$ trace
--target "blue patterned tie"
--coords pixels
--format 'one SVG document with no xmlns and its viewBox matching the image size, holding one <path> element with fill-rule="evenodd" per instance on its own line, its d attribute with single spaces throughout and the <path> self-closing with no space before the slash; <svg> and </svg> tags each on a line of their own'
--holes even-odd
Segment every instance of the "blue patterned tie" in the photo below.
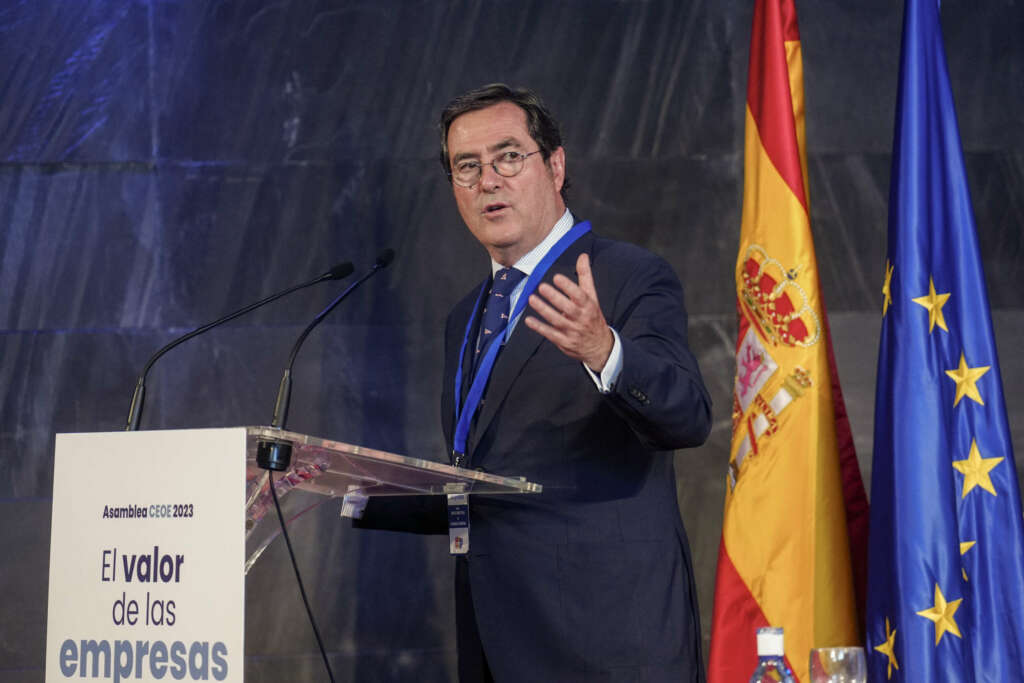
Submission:
<svg viewBox="0 0 1024 683">
<path fill-rule="evenodd" d="M 480 358 L 491 343 L 500 338 L 508 325 L 510 312 L 510 295 L 521 280 L 525 277 L 525 273 L 513 268 L 501 268 L 494 276 L 487 300 L 483 312 L 480 333 L 478 337 L 473 361 L 474 375 Z"/>
</svg>

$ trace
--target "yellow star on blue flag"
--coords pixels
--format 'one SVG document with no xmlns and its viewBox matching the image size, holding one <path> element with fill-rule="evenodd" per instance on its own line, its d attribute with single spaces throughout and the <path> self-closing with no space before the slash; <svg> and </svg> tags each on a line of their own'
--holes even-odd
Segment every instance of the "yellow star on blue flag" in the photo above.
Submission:
<svg viewBox="0 0 1024 683">
<path fill-rule="evenodd" d="M 938 0 L 906 0 L 891 181 L 887 255 L 876 395 L 866 627 L 869 680 L 948 681 L 1018 681 L 1024 671 L 1024 522 L 998 361 L 941 34 Z"/>
</svg>

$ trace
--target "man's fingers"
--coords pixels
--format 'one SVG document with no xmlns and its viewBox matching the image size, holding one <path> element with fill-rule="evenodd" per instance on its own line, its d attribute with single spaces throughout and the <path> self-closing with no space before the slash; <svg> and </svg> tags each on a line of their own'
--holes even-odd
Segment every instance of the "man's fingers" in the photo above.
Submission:
<svg viewBox="0 0 1024 683">
<path fill-rule="evenodd" d="M 581 308 L 587 306 L 589 302 L 598 303 L 597 295 L 588 254 L 583 253 L 579 257 L 576 264 L 578 283 L 562 274 L 554 275 L 553 283 L 559 293 L 566 297 Z M 551 302 L 562 311 L 566 310 L 556 301 Z M 546 298 L 551 299 L 542 288 L 541 292 Z"/>
<path fill-rule="evenodd" d="M 582 252 L 577 260 L 576 267 L 577 275 L 579 282 L 579 287 L 590 296 L 597 300 L 596 290 L 594 282 L 588 254 Z"/>
<path fill-rule="evenodd" d="M 546 283 L 542 283 L 538 288 L 537 292 L 534 296 L 540 295 L 546 303 L 564 315 L 569 315 L 578 304 L 572 299 L 562 290 Z"/>
<path fill-rule="evenodd" d="M 552 281 L 554 290 L 558 292 L 577 305 L 583 305 L 586 300 L 586 292 L 579 287 L 574 281 L 562 274 L 556 274 Z"/>
<path fill-rule="evenodd" d="M 550 324 L 557 325 L 565 320 L 563 314 L 556 308 L 539 296 L 535 294 L 530 296 L 529 301 L 532 308 Z"/>
<path fill-rule="evenodd" d="M 527 327 L 536 332 L 563 350 L 567 347 L 567 337 L 554 327 L 532 316 L 528 316 L 523 320 Z"/>
</svg>

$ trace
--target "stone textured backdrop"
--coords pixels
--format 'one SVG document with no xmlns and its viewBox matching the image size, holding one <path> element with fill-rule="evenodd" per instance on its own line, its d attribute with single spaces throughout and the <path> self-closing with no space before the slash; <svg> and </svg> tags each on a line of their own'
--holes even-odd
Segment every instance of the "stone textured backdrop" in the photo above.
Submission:
<svg viewBox="0 0 1024 683">
<path fill-rule="evenodd" d="M 436 157 L 435 117 L 450 95 L 497 79 L 536 88 L 563 121 L 573 183 L 569 206 L 603 233 L 642 244 L 669 259 L 686 285 L 693 344 L 716 403 L 716 427 L 706 447 L 677 454 L 681 508 L 695 553 L 705 636 L 709 628 L 728 450 L 735 336 L 733 276 L 741 209 L 743 118 L 752 1 L 628 0 L 285 0 L 279 1 L 25 0 L 0 7 L 0 399 L 0 578 L 0 678 L 9 682 L 43 680 L 54 433 L 121 429 L 136 376 L 151 352 L 185 331 L 348 258 L 364 269 L 385 245 L 399 252 L 394 265 L 345 304 L 310 339 L 297 363 L 291 429 L 427 458 L 444 458 L 438 419 L 441 328 L 449 304 L 485 274 L 487 258 L 462 227 Z M 798 2 L 805 64 L 812 223 L 839 366 L 865 479 L 869 482 L 874 390 L 892 134 L 902 7 L 892 0 Z M 305 517 L 294 529 L 299 558 L 340 681 L 449 681 L 455 676 L 450 561 L 441 540 L 356 532 L 339 520 L 336 501 Z M 943 2 L 943 23 L 1017 453 L 1024 451 L 1024 356 L 1024 116 L 1024 3 L 1008 0 L 985 3 Z M 151 373 L 144 429 L 268 423 L 287 352 L 298 333 L 335 292 L 322 286 L 275 304 L 173 351 Z M 323 680 L 320 664 L 282 546 L 274 544 L 250 573 L 247 586 L 246 681 Z"/>
</svg>

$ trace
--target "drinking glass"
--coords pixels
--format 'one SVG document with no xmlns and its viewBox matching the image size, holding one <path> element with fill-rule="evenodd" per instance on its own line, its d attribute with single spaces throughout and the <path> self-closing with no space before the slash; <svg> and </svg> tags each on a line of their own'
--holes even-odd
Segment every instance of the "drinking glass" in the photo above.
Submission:
<svg viewBox="0 0 1024 683">
<path fill-rule="evenodd" d="M 864 649 L 860 647 L 832 647 L 813 649 L 810 654 L 810 673 L 811 683 L 866 683 L 866 662 Z"/>
</svg>

